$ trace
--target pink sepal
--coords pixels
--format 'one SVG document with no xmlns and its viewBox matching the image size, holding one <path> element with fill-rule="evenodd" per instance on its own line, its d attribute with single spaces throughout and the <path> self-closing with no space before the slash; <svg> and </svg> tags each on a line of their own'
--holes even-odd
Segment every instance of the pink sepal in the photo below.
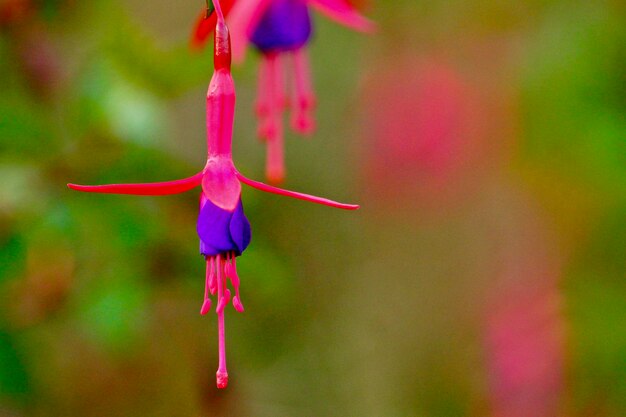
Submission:
<svg viewBox="0 0 626 417">
<path fill-rule="evenodd" d="M 347 27 L 363 32 L 372 32 L 376 30 L 376 24 L 362 15 L 346 0 L 308 0 L 309 4 L 325 15 L 329 18 Z"/>
<path fill-rule="evenodd" d="M 327 206 L 348 210 L 355 210 L 359 208 L 359 205 L 341 203 L 324 198 L 287 190 L 272 186 L 247 178 L 237 171 L 234 173 L 240 181 L 247 185 L 265 192 L 272 193 L 306 201 Z"/>
<path fill-rule="evenodd" d="M 97 193 L 124 194 L 155 196 L 182 193 L 190 190 L 200 185 L 202 181 L 203 173 L 198 173 L 191 177 L 173 181 L 152 183 L 128 184 L 90 185 L 66 184 L 69 188 L 77 191 Z"/>
<path fill-rule="evenodd" d="M 272 0 L 238 0 L 233 7 L 228 19 L 232 43 L 232 48 L 233 58 L 236 63 L 240 63 L 244 60 L 247 47 L 249 40 L 249 36 L 252 32 L 265 11 L 270 4 Z"/>
<path fill-rule="evenodd" d="M 206 10 L 203 9 L 196 20 L 192 32 L 190 39 L 190 45 L 191 49 L 195 50 L 199 50 L 203 49 L 206 44 L 210 34 L 214 29 L 216 21 L 215 13 L 208 18 L 206 16 Z"/>
<path fill-rule="evenodd" d="M 190 39 L 190 47 L 194 50 L 200 50 L 204 48 L 210 37 L 209 35 L 213 32 L 217 21 L 217 17 L 216 13 L 212 13 L 207 19 L 206 14 L 206 9 L 203 8 L 198 17 L 194 25 Z M 221 0 L 221 5 L 224 15 L 228 15 L 234 4 L 235 0 Z"/>
</svg>

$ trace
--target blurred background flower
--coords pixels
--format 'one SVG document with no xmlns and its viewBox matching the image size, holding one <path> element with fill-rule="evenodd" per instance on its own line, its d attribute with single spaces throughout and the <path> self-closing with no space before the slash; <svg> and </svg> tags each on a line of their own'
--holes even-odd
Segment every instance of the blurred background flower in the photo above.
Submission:
<svg viewBox="0 0 626 417">
<path fill-rule="evenodd" d="M 315 16 L 318 32 L 310 50 L 319 101 L 316 140 L 289 144 L 290 174 L 286 187 L 362 203 L 357 216 L 245 190 L 246 213 L 255 226 L 255 239 L 238 265 L 247 317 L 228 315 L 233 384 L 221 393 L 213 387 L 215 326 L 197 314 L 204 273 L 195 242 L 196 195 L 182 195 L 169 199 L 79 195 L 64 188 L 68 178 L 84 184 L 155 181 L 184 177 L 205 161 L 203 100 L 211 71 L 211 55 L 190 53 L 187 40 L 189 24 L 203 3 L 129 0 L 0 0 L 0 327 L 0 416 L 248 415 L 253 416 L 591 416 L 614 417 L 626 415 L 626 252 L 626 192 L 623 5 L 616 1 L 480 2 L 354 1 L 380 25 L 378 34 L 366 38 Z M 238 98 L 233 154 L 239 168 L 254 178 L 263 173 L 264 151 L 255 141 L 254 102 L 258 56 L 234 70 Z"/>
<path fill-rule="evenodd" d="M 266 177 L 268 181 L 279 184 L 284 181 L 285 171 L 283 113 L 289 108 L 292 130 L 305 135 L 311 135 L 315 129 L 314 109 L 316 100 L 314 94 L 309 61 L 308 45 L 314 31 L 311 16 L 311 8 L 315 8 L 332 20 L 354 30 L 373 33 L 375 25 L 357 11 L 354 5 L 343 0 L 250 0 L 225 3 L 224 11 L 232 34 L 233 56 L 236 64 L 243 61 L 247 47 L 252 44 L 260 54 L 257 96 L 255 105 L 258 122 L 258 137 L 267 144 L 266 163 Z M 207 41 L 211 30 L 215 25 L 215 16 L 211 15 L 211 3 L 195 25 L 191 42 L 192 47 L 200 49 Z"/>
</svg>

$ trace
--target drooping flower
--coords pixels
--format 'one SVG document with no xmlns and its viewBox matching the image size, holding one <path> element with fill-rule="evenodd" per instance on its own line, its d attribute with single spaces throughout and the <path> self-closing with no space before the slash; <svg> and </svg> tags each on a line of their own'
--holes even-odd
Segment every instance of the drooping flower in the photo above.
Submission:
<svg viewBox="0 0 626 417">
<path fill-rule="evenodd" d="M 231 291 L 226 287 L 229 280 L 235 293 L 232 302 L 235 309 L 240 312 L 244 310 L 239 290 L 240 281 L 236 267 L 236 257 L 242 254 L 250 243 L 251 235 L 250 225 L 244 213 L 241 198 L 241 183 L 268 192 L 338 208 L 351 210 L 358 209 L 357 205 L 344 204 L 318 197 L 273 187 L 247 178 L 237 171 L 232 160 L 232 135 L 235 106 L 235 89 L 230 70 L 231 57 L 230 38 L 218 0 L 214 0 L 217 13 L 217 23 L 215 32 L 214 63 L 215 70 L 207 92 L 207 131 L 208 155 L 206 167 L 194 176 L 176 181 L 142 184 L 117 184 L 94 186 L 67 184 L 71 189 L 87 192 L 144 195 L 165 195 L 179 193 L 201 186 L 200 210 L 196 228 L 200 239 L 200 252 L 206 259 L 206 274 L 204 300 L 200 312 L 204 316 L 211 308 L 210 295 L 216 295 L 216 312 L 218 317 L 219 365 L 216 377 L 218 388 L 226 388 L 228 381 L 226 363 L 224 309 L 231 300 Z"/>
<path fill-rule="evenodd" d="M 374 29 L 374 24 L 360 14 L 348 0 L 236 0 L 229 0 L 230 13 L 229 23 L 232 30 L 233 44 L 233 56 L 236 61 L 242 61 L 248 44 L 252 43 L 260 52 L 262 57 L 259 70 L 256 111 L 259 122 L 258 129 L 258 136 L 267 143 L 266 176 L 270 182 L 279 183 L 285 178 L 284 150 L 283 113 L 287 107 L 291 107 L 291 128 L 301 134 L 311 134 L 315 127 L 313 112 L 316 101 L 311 80 L 307 45 L 312 34 L 311 7 L 315 8 L 337 22 L 353 29 L 366 32 Z M 211 18 L 198 20 L 191 42 L 195 46 L 201 46 L 214 24 Z M 292 66 L 293 74 L 285 74 L 288 66 Z M 287 87 L 292 91 L 291 100 L 286 95 Z M 287 76 L 292 79 L 292 85 L 288 86 L 286 80 Z"/>
</svg>

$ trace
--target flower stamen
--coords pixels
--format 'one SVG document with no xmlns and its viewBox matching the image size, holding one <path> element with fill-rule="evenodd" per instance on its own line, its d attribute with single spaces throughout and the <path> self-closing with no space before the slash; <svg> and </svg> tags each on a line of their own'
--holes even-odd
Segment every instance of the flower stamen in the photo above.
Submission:
<svg viewBox="0 0 626 417">
<path fill-rule="evenodd" d="M 236 257 L 234 252 L 232 252 L 228 255 L 229 257 L 230 263 L 226 263 L 225 272 L 227 276 L 230 280 L 234 290 L 235 290 L 235 296 L 233 299 L 233 306 L 235 310 L 241 313 L 245 310 L 241 301 L 240 290 L 240 279 L 237 272 L 236 265 Z"/>
<path fill-rule="evenodd" d="M 205 285 L 204 300 L 200 312 L 201 315 L 206 315 L 209 311 L 211 307 L 211 301 L 209 297 L 209 289 L 211 286 L 211 281 L 214 281 L 213 272 L 213 258 L 211 258 L 206 260 L 206 272 Z M 212 290 L 210 294 L 213 294 Z"/>
<path fill-rule="evenodd" d="M 206 274 L 204 300 L 200 313 L 205 316 L 211 308 L 211 301 L 208 294 L 216 295 L 216 313 L 218 317 L 218 327 L 219 367 L 216 374 L 216 380 L 218 388 L 225 388 L 228 383 L 228 374 L 226 366 L 225 325 L 225 307 L 231 302 L 231 291 L 226 287 L 229 279 L 236 295 L 232 300 L 234 309 L 240 312 L 244 311 L 239 290 L 240 282 L 236 268 L 236 252 L 229 251 L 224 253 L 206 257 Z"/>
<path fill-rule="evenodd" d="M 266 54 L 264 59 L 267 61 L 268 77 L 268 91 L 269 113 L 264 124 L 264 129 L 268 143 L 266 166 L 266 176 L 270 182 L 276 184 L 281 183 L 284 179 L 285 174 L 284 151 L 284 135 L 282 122 L 282 118 L 284 98 L 283 73 L 282 63 L 279 54 L 275 53 Z"/>
<path fill-rule="evenodd" d="M 311 134 L 315 128 L 315 123 L 312 111 L 315 107 L 316 101 L 312 85 L 309 60 L 307 51 L 305 47 L 301 47 L 293 52 L 294 81 L 293 86 L 293 106 L 291 118 L 291 125 L 294 130 L 302 134 Z"/>
<path fill-rule="evenodd" d="M 270 103 L 269 90 L 268 88 L 269 84 L 269 72 L 267 59 L 263 56 L 260 62 L 258 75 L 257 98 L 255 105 L 256 114 L 259 120 L 259 124 L 258 135 L 260 139 L 267 139 L 266 135 L 264 125 L 269 114 Z"/>
<path fill-rule="evenodd" d="M 222 259 L 220 254 L 215 255 L 217 275 L 217 289 L 218 305 L 217 309 L 218 319 L 218 339 L 219 361 L 219 365 L 216 376 L 217 387 L 221 389 L 226 388 L 228 384 L 228 373 L 226 363 L 225 329 L 225 321 L 223 304 L 224 302 L 224 289 L 225 283 L 223 271 Z"/>
</svg>

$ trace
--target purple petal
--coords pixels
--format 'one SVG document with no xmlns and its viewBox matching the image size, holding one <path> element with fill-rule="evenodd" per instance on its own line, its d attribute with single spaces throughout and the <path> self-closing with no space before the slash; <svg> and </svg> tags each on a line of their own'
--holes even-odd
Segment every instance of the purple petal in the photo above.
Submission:
<svg viewBox="0 0 626 417">
<path fill-rule="evenodd" d="M 200 239 L 200 251 L 203 256 L 212 256 L 223 253 L 235 251 L 236 255 L 240 255 L 246 248 L 250 242 L 251 236 L 250 225 L 244 213 L 242 204 L 240 199 L 233 212 L 218 207 L 207 199 L 201 207 L 197 223 L 197 232 Z"/>
<path fill-rule="evenodd" d="M 235 210 L 231 219 L 230 226 L 229 226 L 231 238 L 239 250 L 235 251 L 239 254 L 245 250 L 249 244 L 251 239 L 251 227 L 249 222 L 244 213 L 243 206 L 240 200 Z"/>
</svg>

